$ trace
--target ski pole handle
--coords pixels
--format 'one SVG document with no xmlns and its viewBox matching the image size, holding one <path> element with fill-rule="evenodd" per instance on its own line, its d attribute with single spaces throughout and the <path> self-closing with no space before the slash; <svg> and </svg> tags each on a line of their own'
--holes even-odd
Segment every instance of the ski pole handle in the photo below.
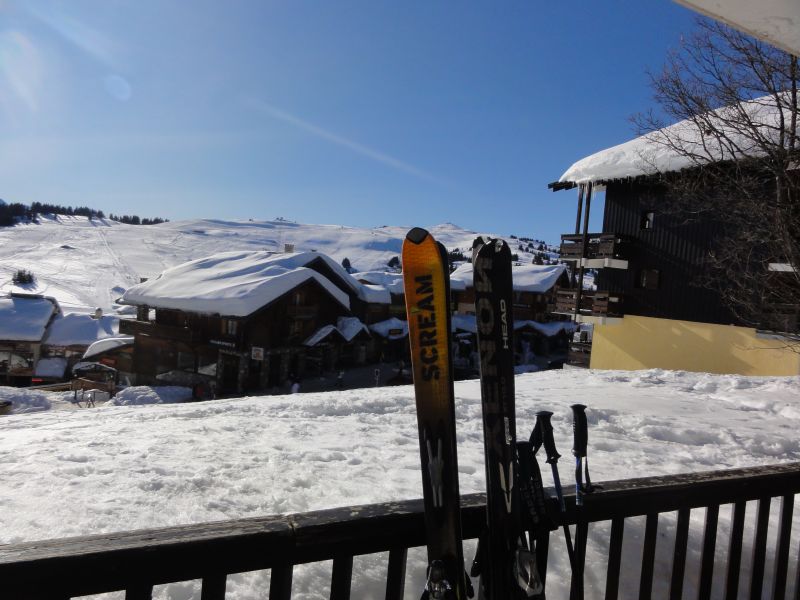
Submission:
<svg viewBox="0 0 800 600">
<path fill-rule="evenodd" d="M 588 439 L 588 429 L 587 420 L 585 412 L 586 406 L 581 404 L 575 404 L 571 406 L 573 413 L 573 419 L 574 441 L 573 452 L 574 456 L 579 458 L 586 457 L 587 453 Z"/>
<path fill-rule="evenodd" d="M 551 420 L 553 413 L 550 411 L 540 411 L 536 413 L 537 421 L 534 433 L 538 438 L 534 443 L 534 447 L 538 447 L 536 442 L 540 445 L 544 446 L 547 458 L 546 462 L 552 465 L 556 463 L 561 456 L 556 449 Z"/>
</svg>

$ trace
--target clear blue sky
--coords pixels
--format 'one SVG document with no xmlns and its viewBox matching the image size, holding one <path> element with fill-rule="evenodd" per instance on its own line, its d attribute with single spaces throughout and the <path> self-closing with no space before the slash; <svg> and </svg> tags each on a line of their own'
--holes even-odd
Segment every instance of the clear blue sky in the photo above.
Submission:
<svg viewBox="0 0 800 600">
<path fill-rule="evenodd" d="M 552 193 L 545 187 L 578 158 L 633 137 L 628 116 L 653 104 L 644 69 L 659 69 L 669 48 L 693 28 L 693 14 L 668 0 L 465 2 L 302 1 L 66 0 L 61 2 L 4 0 L 0 4 L 0 197 L 8 201 L 87 205 L 113 213 L 172 218 L 285 218 L 306 223 L 426 225 L 450 221 L 467 228 L 504 234 L 532 235 L 555 241 L 574 226 L 575 192 Z"/>
</svg>

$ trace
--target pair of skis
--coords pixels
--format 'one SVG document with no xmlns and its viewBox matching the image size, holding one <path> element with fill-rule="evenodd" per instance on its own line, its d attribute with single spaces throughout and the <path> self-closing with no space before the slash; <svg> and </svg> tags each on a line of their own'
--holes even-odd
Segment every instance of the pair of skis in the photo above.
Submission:
<svg viewBox="0 0 800 600">
<path fill-rule="evenodd" d="M 473 249 L 474 290 L 480 364 L 487 490 L 487 527 L 481 538 L 471 574 L 481 578 L 480 595 L 491 600 L 544 600 L 544 581 L 539 571 L 532 540 L 528 543 L 523 516 L 536 528 L 556 529 L 545 508 L 545 498 L 535 452 L 544 444 L 548 462 L 552 465 L 562 508 L 563 504 L 555 463 L 558 459 L 547 412 L 538 413 L 539 439 L 532 436 L 530 442 L 516 442 L 511 253 L 505 241 L 478 238 Z M 416 227 L 407 234 L 402 250 L 404 283 L 419 432 L 429 567 L 423 598 L 462 600 L 473 595 L 469 577 L 465 577 L 461 533 L 450 334 L 450 286 L 446 250 L 426 231 Z M 565 525 L 571 562 L 575 565 L 569 530 Z"/>
<path fill-rule="evenodd" d="M 449 271 L 446 251 L 426 230 L 415 228 L 407 233 L 402 252 L 404 283 L 419 432 L 429 567 L 423 600 L 443 598 L 461 600 L 472 595 L 470 580 L 465 576 L 461 536 L 453 384 L 452 379 Z M 519 479 L 514 415 L 513 328 L 511 282 L 511 253 L 504 241 L 478 239 L 474 251 L 476 305 L 481 372 L 487 477 L 487 526 L 472 572 L 481 575 L 481 592 L 492 599 L 543 598 L 543 586 L 537 574 L 534 556 L 528 549 L 520 513 Z"/>
</svg>

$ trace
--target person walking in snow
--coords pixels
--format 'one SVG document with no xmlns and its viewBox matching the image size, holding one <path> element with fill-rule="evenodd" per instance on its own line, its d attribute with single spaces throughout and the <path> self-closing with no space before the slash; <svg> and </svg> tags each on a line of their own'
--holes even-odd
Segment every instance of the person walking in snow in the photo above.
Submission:
<svg viewBox="0 0 800 600">
<path fill-rule="evenodd" d="M 300 392 L 300 381 L 295 379 L 291 386 L 291 394 L 295 394 Z"/>
</svg>

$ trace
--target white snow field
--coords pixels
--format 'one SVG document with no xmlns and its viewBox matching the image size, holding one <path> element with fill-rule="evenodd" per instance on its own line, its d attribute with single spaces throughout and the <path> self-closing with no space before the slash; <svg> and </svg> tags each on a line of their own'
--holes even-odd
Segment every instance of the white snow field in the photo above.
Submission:
<svg viewBox="0 0 800 600">
<path fill-rule="evenodd" d="M 234 399 L 200 403 L 117 406 L 20 414 L 0 418 L 0 461 L 3 479 L 0 543 L 6 543 L 300 511 L 421 497 L 421 482 L 413 389 L 408 386 L 338 392 Z M 800 377 L 764 378 L 650 370 L 636 372 L 565 370 L 520 375 L 516 379 L 519 437 L 528 437 L 538 410 L 551 409 L 565 487 L 572 480 L 570 403 L 588 404 L 590 472 L 594 481 L 800 461 Z M 461 493 L 484 490 L 481 408 L 478 381 L 455 383 Z M 591 525 L 587 564 L 587 598 L 603 597 L 609 524 Z M 382 599 L 387 555 L 355 558 L 353 599 Z M 626 521 L 621 598 L 632 598 L 638 586 L 643 518 Z M 331 563 L 295 567 L 293 597 L 303 600 L 328 598 Z M 660 516 L 654 598 L 666 598 L 674 537 L 674 515 Z M 548 599 L 568 597 L 569 568 L 561 532 L 552 535 L 547 584 Z M 258 572 L 227 577 L 228 597 L 240 600 L 267 597 L 269 572 Z M 704 510 L 692 511 L 685 597 L 696 597 Z M 424 548 L 410 551 L 405 597 L 417 600 L 425 576 Z M 199 598 L 199 582 L 185 582 L 158 587 L 154 596 L 161 599 Z M 727 548 L 729 507 L 721 508 L 717 552 L 723 559 Z M 743 564 L 748 564 L 754 509 L 749 506 Z M 797 567 L 799 526 L 792 535 L 790 570 Z M 774 547 L 777 502 L 773 502 L 769 547 Z M 714 598 L 721 597 L 723 572 L 717 569 Z M 465 558 L 471 563 L 475 543 L 465 543 Z M 551 473 L 540 460 L 547 486 Z M 743 587 L 749 576 L 743 569 Z"/>
</svg>

